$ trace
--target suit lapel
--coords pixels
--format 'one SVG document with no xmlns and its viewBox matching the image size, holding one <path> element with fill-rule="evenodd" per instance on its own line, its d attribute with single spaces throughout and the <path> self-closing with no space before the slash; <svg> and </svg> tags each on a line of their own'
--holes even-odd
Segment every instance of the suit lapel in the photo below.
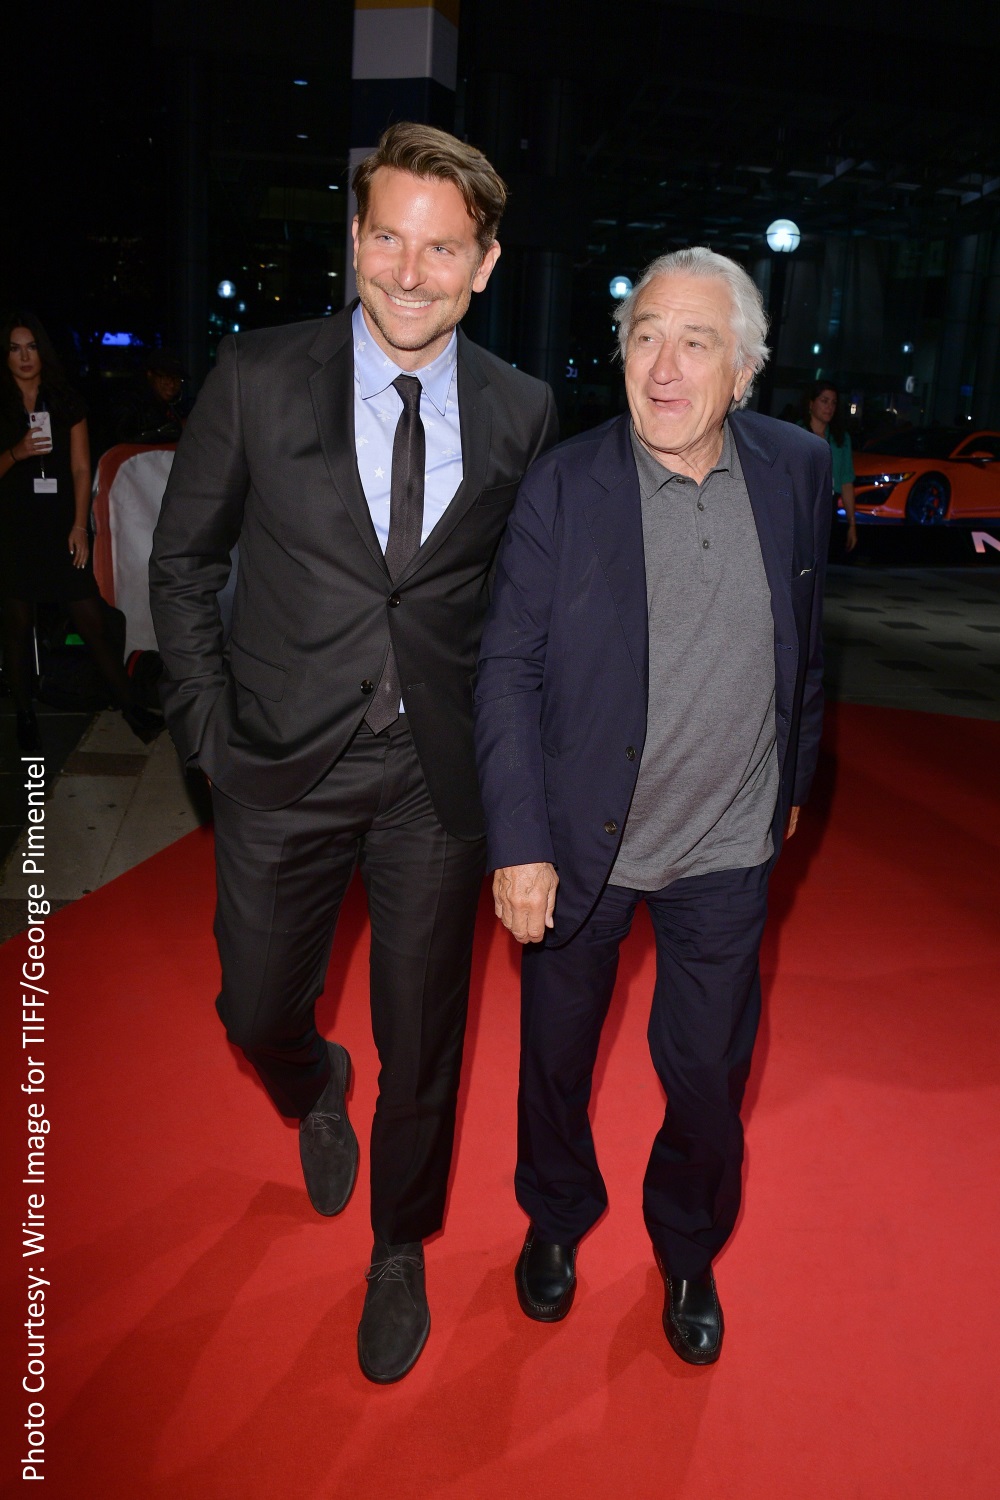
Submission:
<svg viewBox="0 0 1000 1500">
<path fill-rule="evenodd" d="M 310 392 L 324 457 L 335 488 L 366 546 L 388 578 L 388 573 L 357 468 L 354 422 L 354 381 L 353 344 L 350 308 L 322 323 L 309 354 L 320 366 L 309 378 Z"/>
<path fill-rule="evenodd" d="M 611 427 L 592 466 L 591 474 L 600 488 L 591 488 L 585 507 L 588 526 L 611 592 L 633 664 L 644 693 L 648 692 L 648 616 L 640 490 L 629 434 L 630 421 L 626 415 Z"/>
<path fill-rule="evenodd" d="M 779 639 L 791 641 L 795 638 L 790 591 L 794 530 L 794 501 L 792 480 L 784 465 L 776 462 L 779 450 L 754 428 L 753 414 L 734 412 L 729 418 L 756 525 L 764 567 L 771 595 L 772 609 Z"/>
<path fill-rule="evenodd" d="M 487 378 L 476 356 L 475 348 L 459 329 L 458 343 L 457 381 L 463 469 L 463 478 L 454 496 L 434 527 L 396 583 L 403 583 L 424 565 L 447 539 L 482 492 L 487 477 L 492 428 L 492 409 Z"/>
</svg>

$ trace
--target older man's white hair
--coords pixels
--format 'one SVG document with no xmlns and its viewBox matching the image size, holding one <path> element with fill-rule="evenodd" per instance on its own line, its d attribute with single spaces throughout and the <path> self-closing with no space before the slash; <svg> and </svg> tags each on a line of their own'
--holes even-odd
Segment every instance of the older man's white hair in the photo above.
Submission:
<svg viewBox="0 0 1000 1500">
<path fill-rule="evenodd" d="M 674 274 L 710 277 L 724 281 L 730 290 L 733 307 L 731 325 L 736 340 L 735 369 L 751 368 L 752 377 L 741 400 L 733 405 L 745 406 L 752 395 L 753 381 L 763 368 L 770 353 L 765 341 L 769 324 L 760 291 L 746 271 L 735 261 L 704 246 L 694 246 L 661 255 L 647 267 L 630 294 L 612 309 L 612 316 L 617 326 L 620 355 L 624 363 L 632 318 L 640 295 L 646 286 L 657 277 Z"/>
</svg>

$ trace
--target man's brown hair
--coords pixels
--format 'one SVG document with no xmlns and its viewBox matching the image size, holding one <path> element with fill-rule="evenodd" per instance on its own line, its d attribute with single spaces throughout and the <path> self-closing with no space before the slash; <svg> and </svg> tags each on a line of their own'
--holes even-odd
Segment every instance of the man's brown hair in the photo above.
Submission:
<svg viewBox="0 0 1000 1500">
<path fill-rule="evenodd" d="M 389 127 L 382 135 L 375 151 L 361 162 L 354 173 L 352 185 L 356 197 L 359 223 L 363 226 L 367 213 L 371 181 L 376 171 L 385 167 L 408 172 L 419 177 L 439 179 L 453 183 L 462 195 L 467 210 L 476 227 L 476 239 L 484 254 L 495 240 L 507 195 L 507 187 L 481 151 L 434 127 L 414 122 L 400 122 Z"/>
</svg>

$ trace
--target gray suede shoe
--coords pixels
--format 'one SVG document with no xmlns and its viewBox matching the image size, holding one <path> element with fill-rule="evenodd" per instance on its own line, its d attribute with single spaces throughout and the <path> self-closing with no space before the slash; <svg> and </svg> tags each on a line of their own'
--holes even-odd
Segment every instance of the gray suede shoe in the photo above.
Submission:
<svg viewBox="0 0 1000 1500">
<path fill-rule="evenodd" d="M 358 1170 L 359 1156 L 358 1140 L 347 1116 L 346 1096 L 351 1076 L 351 1060 L 345 1048 L 333 1042 L 327 1042 L 331 1066 L 330 1079 L 313 1108 L 300 1122 L 299 1133 L 300 1157 L 306 1186 L 312 1205 L 321 1215 L 332 1216 L 342 1211 L 351 1196 Z"/>
<path fill-rule="evenodd" d="M 377 1240 L 373 1247 L 371 1264 L 366 1274 L 368 1287 L 358 1333 L 358 1352 L 360 1368 L 367 1378 L 376 1383 L 391 1383 L 402 1378 L 415 1364 L 426 1342 L 430 1328 L 430 1315 L 426 1298 L 423 1245 L 419 1242 L 389 1246 Z"/>
</svg>

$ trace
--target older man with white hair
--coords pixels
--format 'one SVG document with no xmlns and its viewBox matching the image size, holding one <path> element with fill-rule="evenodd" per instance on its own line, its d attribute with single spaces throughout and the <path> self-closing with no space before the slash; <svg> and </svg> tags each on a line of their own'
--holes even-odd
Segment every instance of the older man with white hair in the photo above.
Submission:
<svg viewBox="0 0 1000 1500">
<path fill-rule="evenodd" d="M 668 1101 L 644 1177 L 643 1214 L 666 1285 L 663 1325 L 674 1352 L 691 1364 L 710 1364 L 720 1353 L 724 1325 L 711 1265 L 734 1228 L 740 1202 L 743 1143 L 740 1109 L 760 1014 L 759 949 L 766 913 L 768 879 L 783 838 L 793 833 L 816 763 L 822 716 L 821 591 L 830 520 L 830 459 L 825 444 L 798 428 L 743 409 L 767 356 L 765 314 L 755 284 L 736 263 L 702 246 L 661 256 L 616 312 L 630 413 L 550 450 L 524 479 L 499 557 L 492 608 L 483 637 L 476 697 L 477 745 L 497 915 L 522 945 L 522 1037 L 516 1193 L 531 1222 L 515 1274 L 520 1307 L 532 1319 L 556 1322 L 568 1313 L 575 1292 L 577 1245 L 608 1205 L 587 1115 L 594 1063 L 615 980 L 619 950 L 640 900 L 646 902 L 656 937 L 657 971 L 649 1027 L 650 1052 Z"/>
</svg>

